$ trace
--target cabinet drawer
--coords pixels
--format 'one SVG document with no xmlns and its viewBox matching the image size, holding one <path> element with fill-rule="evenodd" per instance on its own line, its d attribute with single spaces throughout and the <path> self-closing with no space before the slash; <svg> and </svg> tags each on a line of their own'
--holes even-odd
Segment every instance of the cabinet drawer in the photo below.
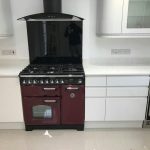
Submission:
<svg viewBox="0 0 150 150">
<path fill-rule="evenodd" d="M 107 108 L 106 112 L 106 116 L 105 120 L 108 121 L 140 121 L 144 120 L 145 116 L 146 107 L 147 99 L 148 98 L 107 98 L 106 101 L 106 108 Z"/>
<path fill-rule="evenodd" d="M 86 86 L 106 86 L 106 76 L 101 76 L 95 77 L 97 76 L 93 76 L 91 77 L 86 77 L 86 84 L 85 82 Z"/>
<path fill-rule="evenodd" d="M 148 87 L 108 87 L 107 90 L 107 95 L 108 97 L 111 96 L 109 97 L 114 96 L 118 97 L 116 96 L 120 97 L 119 96 L 121 97 L 122 96 L 126 97 L 124 96 L 129 97 L 127 96 L 131 97 L 134 96 L 132 97 L 136 96 L 135 97 L 141 96 L 145 97 L 148 96 Z"/>
<path fill-rule="evenodd" d="M 105 97 L 106 95 L 106 88 L 98 87 L 86 87 L 85 90 L 85 96 L 88 97 Z"/>
<path fill-rule="evenodd" d="M 58 86 L 22 86 L 21 88 L 22 96 L 59 96 L 60 94 L 60 87 Z"/>
<path fill-rule="evenodd" d="M 104 121 L 105 113 L 105 98 L 86 98 L 85 103 L 85 121 Z"/>
<path fill-rule="evenodd" d="M 148 86 L 149 84 L 149 76 L 108 76 L 107 79 L 107 86 Z"/>
</svg>

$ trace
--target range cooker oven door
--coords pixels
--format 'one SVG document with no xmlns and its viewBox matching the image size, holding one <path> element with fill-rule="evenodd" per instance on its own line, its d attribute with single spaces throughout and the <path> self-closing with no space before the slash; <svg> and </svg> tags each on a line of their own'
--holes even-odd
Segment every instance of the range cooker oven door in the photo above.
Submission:
<svg viewBox="0 0 150 150">
<path fill-rule="evenodd" d="M 28 125 L 51 125 L 56 124 L 54 125 L 60 124 L 60 99 L 57 97 L 24 97 L 23 100 L 23 104 L 24 114 L 25 124 Z"/>
<path fill-rule="evenodd" d="M 65 125 L 65 124 L 70 125 L 70 124 L 75 125 L 79 125 L 84 124 L 85 104 L 85 89 L 84 85 L 63 85 L 62 88 L 62 92 L 61 109 L 61 123 Z"/>
</svg>

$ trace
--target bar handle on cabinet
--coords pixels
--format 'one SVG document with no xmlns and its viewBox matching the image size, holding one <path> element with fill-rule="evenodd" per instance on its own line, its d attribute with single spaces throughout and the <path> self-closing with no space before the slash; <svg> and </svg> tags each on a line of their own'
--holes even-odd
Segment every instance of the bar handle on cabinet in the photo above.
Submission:
<svg viewBox="0 0 150 150">
<path fill-rule="evenodd" d="M 56 103 L 58 101 L 56 100 L 44 100 L 45 103 Z"/>
<path fill-rule="evenodd" d="M 79 90 L 79 88 L 77 87 L 68 87 L 65 89 L 70 90 Z"/>
<path fill-rule="evenodd" d="M 57 89 L 55 88 L 43 88 L 43 90 L 48 91 L 53 91 Z"/>
</svg>

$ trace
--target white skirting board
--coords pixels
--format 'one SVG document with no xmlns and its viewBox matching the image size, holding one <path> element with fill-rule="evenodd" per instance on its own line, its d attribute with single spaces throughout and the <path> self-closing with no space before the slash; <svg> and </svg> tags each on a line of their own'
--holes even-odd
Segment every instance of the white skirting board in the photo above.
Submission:
<svg viewBox="0 0 150 150">
<path fill-rule="evenodd" d="M 142 126 L 143 122 L 141 121 L 131 121 L 127 122 L 125 121 L 119 122 L 121 121 L 117 122 L 102 122 L 96 121 L 98 122 L 85 122 L 85 128 L 109 128 L 107 129 L 112 128 L 142 128 Z M 22 122 L 0 122 L 0 129 L 25 129 L 24 123 Z"/>
<path fill-rule="evenodd" d="M 23 122 L 0 122 L 0 129 L 25 129 L 25 126 Z"/>
<path fill-rule="evenodd" d="M 93 121 L 91 122 L 85 122 L 85 128 L 142 128 L 142 126 L 143 122 L 141 121 L 106 121 L 102 122 L 98 121 L 93 122 Z"/>
</svg>

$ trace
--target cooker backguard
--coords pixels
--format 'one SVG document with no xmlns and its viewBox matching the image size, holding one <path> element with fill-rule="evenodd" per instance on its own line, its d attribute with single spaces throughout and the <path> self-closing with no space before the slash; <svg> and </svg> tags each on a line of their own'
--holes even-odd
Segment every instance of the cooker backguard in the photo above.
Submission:
<svg viewBox="0 0 150 150">
<path fill-rule="evenodd" d="M 53 63 L 63 63 L 67 62 L 72 63 L 76 62 L 78 63 L 82 63 L 82 39 L 83 19 L 79 17 L 71 15 L 59 13 L 40 13 L 42 14 L 37 14 L 24 17 L 19 19 L 20 20 L 25 20 L 27 24 L 27 28 L 28 40 L 29 49 L 30 63 L 33 64 L 37 64 L 46 63 L 48 64 L 52 62 Z"/>
</svg>

